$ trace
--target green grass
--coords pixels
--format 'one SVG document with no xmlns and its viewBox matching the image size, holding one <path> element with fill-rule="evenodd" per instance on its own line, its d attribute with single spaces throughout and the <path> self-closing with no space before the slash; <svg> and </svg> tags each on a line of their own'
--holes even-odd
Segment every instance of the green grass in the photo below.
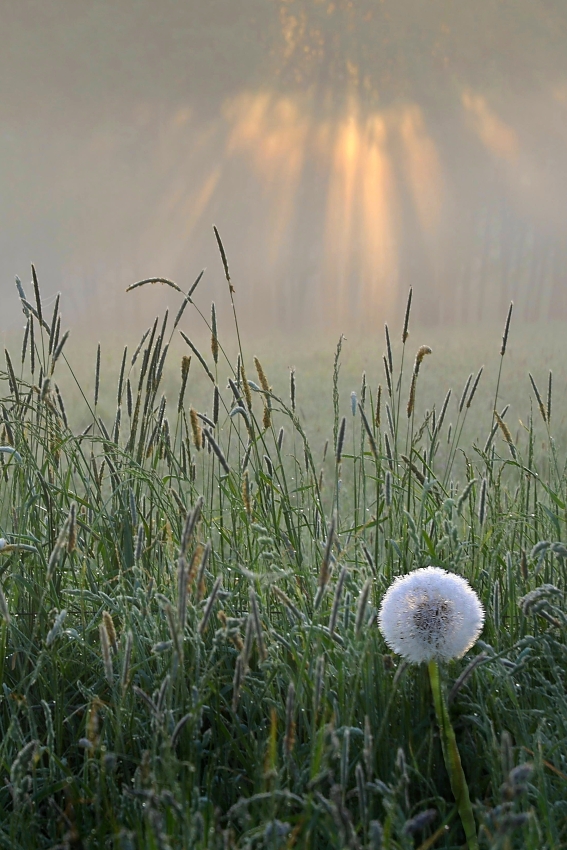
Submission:
<svg viewBox="0 0 567 850">
<path fill-rule="evenodd" d="M 464 842 L 441 752 L 426 668 L 407 666 L 389 652 L 377 628 L 376 615 L 383 593 L 395 576 L 431 563 L 464 574 L 482 599 L 487 615 L 482 638 L 468 656 L 445 667 L 452 717 L 483 847 L 556 848 L 567 846 L 567 732 L 565 579 L 566 484 L 563 434 L 554 442 L 556 406 L 547 418 L 547 371 L 535 374 L 543 399 L 543 418 L 526 377 L 514 384 L 523 425 L 492 430 L 494 399 L 500 412 L 506 403 L 507 353 L 500 357 L 500 333 L 471 407 L 457 408 L 465 378 L 483 363 L 470 362 L 440 424 L 440 411 L 455 365 L 435 348 L 419 369 L 415 411 L 406 414 L 416 343 L 394 344 L 391 398 L 378 355 L 367 369 L 367 385 L 353 405 L 341 366 L 348 344 L 311 373 L 298 370 L 295 408 L 291 401 L 283 354 L 275 343 L 262 361 L 273 389 L 264 392 L 245 338 L 241 353 L 248 380 L 254 382 L 248 407 L 233 330 L 216 363 L 205 336 L 197 346 L 211 377 L 178 334 L 197 318 L 189 301 L 177 327 L 158 321 L 133 363 L 130 351 L 116 392 L 121 355 L 110 364 L 103 346 L 96 405 L 93 388 L 71 390 L 72 342 L 64 346 L 53 369 L 58 311 L 46 318 L 37 287 L 30 304 L 26 344 L 13 349 L 0 376 L 2 423 L 0 514 L 2 587 L 7 601 L 1 628 L 0 847 L 232 848 L 458 848 Z M 189 406 L 212 417 L 214 384 L 219 387 L 219 414 L 202 449 L 196 449 Z M 187 389 L 179 405 L 180 373 L 165 357 L 192 354 Z M 512 770 L 528 761 L 533 770 L 520 782 Z M 425 810 L 435 810 L 421 830 L 413 819 Z M 336 450 L 345 418 L 340 462 Z M 377 422 L 377 385 L 383 390 Z"/>
</svg>

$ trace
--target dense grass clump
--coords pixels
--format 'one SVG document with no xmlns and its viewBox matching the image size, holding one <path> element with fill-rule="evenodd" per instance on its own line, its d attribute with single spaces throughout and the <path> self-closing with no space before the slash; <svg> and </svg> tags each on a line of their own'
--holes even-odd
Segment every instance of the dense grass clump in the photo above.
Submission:
<svg viewBox="0 0 567 850">
<path fill-rule="evenodd" d="M 34 297 L 19 292 L 27 321 L 21 355 L 8 354 L 1 376 L 0 563 L 1 575 L 0 848 L 400 848 L 461 847 L 464 839 L 445 770 L 426 668 L 407 665 L 389 652 L 376 624 L 378 605 L 393 578 L 421 566 L 436 565 L 466 577 L 487 609 L 482 639 L 463 659 L 446 664 L 443 675 L 482 847 L 557 848 L 567 844 L 566 537 L 567 479 L 550 431 L 551 392 L 533 396 L 550 451 L 541 469 L 535 468 L 535 424 L 530 418 L 521 440 L 512 437 L 496 386 L 493 425 L 483 445 L 461 446 L 459 440 L 482 376 L 472 376 L 459 399 L 457 421 L 449 426 L 446 403 L 416 418 L 420 371 L 430 368 L 427 345 L 409 353 L 410 301 L 403 324 L 401 356 L 394 357 L 388 331 L 381 377 L 344 401 L 339 392 L 340 344 L 334 361 L 334 445 L 311 447 L 299 416 L 300 383 L 272 388 L 261 364 L 239 343 L 235 358 L 226 356 L 211 310 L 211 352 L 200 350 L 182 328 L 187 311 L 196 310 L 191 288 L 172 323 L 156 320 L 134 353 L 123 351 L 113 422 L 99 416 L 99 395 L 106 378 L 97 355 L 94 398 L 83 397 L 91 422 L 80 434 L 74 431 L 56 377 L 68 364 L 58 304 L 46 317 L 34 272 Z M 185 341 L 178 398 L 165 400 L 161 386 L 169 345 L 181 333 Z M 210 405 L 206 413 L 191 406 L 191 381 L 198 369 L 210 384 Z M 505 361 L 509 316 L 499 358 Z M 234 294 L 222 252 L 231 302 Z"/>
</svg>

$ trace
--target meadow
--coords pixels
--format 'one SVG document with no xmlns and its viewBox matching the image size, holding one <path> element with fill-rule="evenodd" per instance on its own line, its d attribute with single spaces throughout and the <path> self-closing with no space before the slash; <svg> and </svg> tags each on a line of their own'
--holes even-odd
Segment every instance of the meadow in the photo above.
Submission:
<svg viewBox="0 0 567 850">
<path fill-rule="evenodd" d="M 92 362 L 62 328 L 59 300 L 47 312 L 37 279 L 20 291 L 25 327 L 23 339 L 9 346 L 0 375 L 1 416 L 0 547 L 0 670 L 0 848 L 385 848 L 460 848 L 465 842 L 446 770 L 425 667 L 407 664 L 389 650 L 376 624 L 380 600 L 396 576 L 430 564 L 466 577 L 484 604 L 486 619 L 481 638 L 465 657 L 445 664 L 443 678 L 482 847 L 543 849 L 567 846 L 566 539 L 567 504 L 564 333 L 514 326 L 513 314 L 490 330 L 413 331 L 410 304 L 384 337 L 381 329 L 367 345 L 340 339 L 329 349 L 272 337 L 250 341 L 239 331 L 237 301 L 225 266 L 234 325 L 221 334 L 214 309 L 201 309 L 203 282 L 187 295 L 170 282 L 161 283 L 173 308 L 126 350 L 114 341 L 93 350 Z M 143 298 L 153 279 L 132 288 L 131 298 Z"/>
</svg>

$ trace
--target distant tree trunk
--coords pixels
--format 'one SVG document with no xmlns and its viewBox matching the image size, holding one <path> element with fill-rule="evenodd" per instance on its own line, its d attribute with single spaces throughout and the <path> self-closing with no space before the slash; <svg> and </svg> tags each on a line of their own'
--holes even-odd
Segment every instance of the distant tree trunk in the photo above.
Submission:
<svg viewBox="0 0 567 850">
<path fill-rule="evenodd" d="M 476 313 L 478 323 L 482 322 L 484 318 L 486 295 L 486 289 L 488 284 L 489 270 L 489 260 L 491 245 L 491 221 L 492 217 L 490 208 L 486 208 L 485 215 L 481 247 L 481 256 L 478 280 L 478 296 L 477 309 Z"/>
<path fill-rule="evenodd" d="M 523 316 L 525 321 L 530 322 L 535 321 L 538 302 L 541 297 L 541 246 L 539 236 L 534 230 L 532 242 L 532 248 L 529 267 L 529 271 L 523 310 Z"/>
<path fill-rule="evenodd" d="M 551 320 L 563 319 L 567 318 L 567 242 L 563 239 L 556 247 L 554 251 L 551 290 L 548 317 Z"/>
</svg>

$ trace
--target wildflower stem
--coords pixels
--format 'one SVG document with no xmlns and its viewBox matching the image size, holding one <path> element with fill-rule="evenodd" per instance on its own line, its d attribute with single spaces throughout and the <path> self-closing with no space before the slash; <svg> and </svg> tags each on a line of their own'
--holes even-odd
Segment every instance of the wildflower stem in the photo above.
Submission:
<svg viewBox="0 0 567 850">
<path fill-rule="evenodd" d="M 445 764 L 449 775 L 451 787 L 453 792 L 465 834 L 469 850 L 479 850 L 476 828 L 467 784 L 462 765 L 454 731 L 451 723 L 445 694 L 442 687 L 438 662 L 432 659 L 428 664 L 428 669 L 436 715 L 440 730 L 442 747 Z"/>
</svg>

